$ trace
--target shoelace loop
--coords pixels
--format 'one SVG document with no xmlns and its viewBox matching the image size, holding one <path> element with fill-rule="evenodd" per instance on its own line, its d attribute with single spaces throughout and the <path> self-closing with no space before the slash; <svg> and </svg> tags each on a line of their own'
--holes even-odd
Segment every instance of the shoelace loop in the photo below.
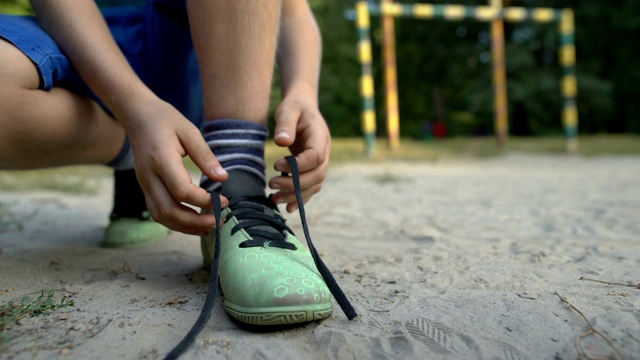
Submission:
<svg viewBox="0 0 640 360">
<path fill-rule="evenodd" d="M 349 320 L 351 320 L 357 316 L 355 310 L 320 257 L 310 238 L 301 190 L 297 160 L 294 156 L 287 156 L 286 158 L 290 166 L 292 179 L 302 225 L 306 240 L 316 266 L 325 283 Z M 286 230 L 293 233 L 286 225 L 283 219 L 279 220 L 276 213 L 276 220 L 254 211 L 265 209 L 258 205 L 245 204 L 250 200 L 242 197 L 237 203 L 246 202 L 234 211 L 234 215 L 227 215 L 244 218 L 244 220 L 233 228 L 232 232 L 240 229 L 250 227 L 249 232 L 255 239 L 243 242 L 244 246 L 274 246 L 287 248 L 286 244 L 293 245 L 280 238 L 273 232 L 252 228 L 268 224 L 274 225 L 277 229 Z M 218 271 L 220 260 L 220 241 L 215 241 L 213 259 L 211 269 L 211 276 L 207 293 L 200 315 L 190 330 L 175 348 L 167 355 L 164 359 L 176 359 L 187 350 L 210 319 L 218 287 Z M 216 240 L 220 239 L 221 215 L 222 210 L 219 194 L 215 192 L 211 192 L 212 201 L 216 220 Z M 283 172 L 283 176 L 290 175 Z"/>
</svg>

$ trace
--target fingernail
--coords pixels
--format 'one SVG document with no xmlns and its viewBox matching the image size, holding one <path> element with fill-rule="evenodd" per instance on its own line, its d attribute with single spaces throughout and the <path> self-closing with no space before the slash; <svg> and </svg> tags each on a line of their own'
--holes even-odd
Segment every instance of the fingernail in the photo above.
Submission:
<svg viewBox="0 0 640 360">
<path fill-rule="evenodd" d="M 275 138 L 278 139 L 289 139 L 291 136 L 285 131 L 280 131 L 279 133 L 275 135 Z"/>
<path fill-rule="evenodd" d="M 276 183 L 275 183 L 271 185 L 271 188 L 274 189 L 278 190 L 282 188 L 281 187 L 280 184 Z"/>
<path fill-rule="evenodd" d="M 227 173 L 227 172 L 224 168 L 220 167 L 215 167 L 213 170 L 213 172 L 217 175 L 226 175 Z"/>
</svg>

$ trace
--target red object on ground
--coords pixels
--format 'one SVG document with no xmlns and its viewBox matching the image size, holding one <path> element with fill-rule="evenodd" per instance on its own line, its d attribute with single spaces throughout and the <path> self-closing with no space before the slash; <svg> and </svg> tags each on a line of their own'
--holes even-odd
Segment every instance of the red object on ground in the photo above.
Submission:
<svg viewBox="0 0 640 360">
<path fill-rule="evenodd" d="M 436 121 L 438 122 L 435 122 L 432 129 L 434 137 L 439 138 L 443 138 L 447 136 L 447 130 L 446 125 L 445 123 L 441 121 Z"/>
</svg>

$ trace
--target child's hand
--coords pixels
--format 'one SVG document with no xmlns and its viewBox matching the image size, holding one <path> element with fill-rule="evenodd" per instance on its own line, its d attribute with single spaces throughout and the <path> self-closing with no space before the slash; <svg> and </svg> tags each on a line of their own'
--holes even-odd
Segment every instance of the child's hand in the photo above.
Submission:
<svg viewBox="0 0 640 360">
<path fill-rule="evenodd" d="M 275 115 L 276 124 L 274 137 L 277 145 L 283 147 L 288 147 L 292 154 L 296 156 L 299 165 L 300 177 L 303 199 L 305 203 L 315 194 L 320 191 L 327 172 L 331 147 L 331 136 L 325 121 L 318 108 L 316 99 L 312 92 L 299 91 L 291 93 L 284 98 Z M 287 204 L 287 211 L 291 212 L 297 209 L 297 204 L 292 180 L 288 177 L 277 176 L 270 180 L 269 184 L 270 188 L 279 190 L 274 196 L 274 202 Z M 274 170 L 290 173 L 291 169 L 285 159 L 280 159 L 274 165 Z"/>
<path fill-rule="evenodd" d="M 193 235 L 205 234 L 216 225 L 213 215 L 201 214 L 187 205 L 203 208 L 211 208 L 212 204 L 210 195 L 197 185 L 192 183 L 191 177 L 183 164 L 182 158 L 188 155 L 205 174 L 214 180 L 223 181 L 228 177 L 204 140 L 199 130 L 171 105 L 158 99 L 148 106 L 137 106 L 136 110 L 128 113 L 132 118 L 127 119 L 127 130 L 133 148 L 137 177 L 145 196 L 147 206 L 154 220 L 174 230 Z M 224 207 L 229 202 L 222 198 Z"/>
</svg>

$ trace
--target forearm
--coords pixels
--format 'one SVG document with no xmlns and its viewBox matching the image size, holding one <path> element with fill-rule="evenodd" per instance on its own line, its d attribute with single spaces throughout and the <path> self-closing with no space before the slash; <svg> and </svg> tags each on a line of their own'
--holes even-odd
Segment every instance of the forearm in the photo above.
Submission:
<svg viewBox="0 0 640 360">
<path fill-rule="evenodd" d="M 309 6 L 305 0 L 285 0 L 283 4 L 283 14 L 281 24 L 277 57 L 283 96 L 287 96 L 290 92 L 301 90 L 310 92 L 317 99 L 318 86 L 322 53 L 322 41 L 319 29 Z"/>
<path fill-rule="evenodd" d="M 129 117 L 123 115 L 134 111 L 135 104 L 141 104 L 148 100 L 152 100 L 155 96 L 144 84 L 135 73 L 120 50 L 109 30 L 106 23 L 95 2 L 91 1 L 49 0 L 32 0 L 31 2 L 41 24 L 51 35 L 67 55 L 85 82 L 115 115 L 118 120 L 126 122 Z"/>
</svg>

